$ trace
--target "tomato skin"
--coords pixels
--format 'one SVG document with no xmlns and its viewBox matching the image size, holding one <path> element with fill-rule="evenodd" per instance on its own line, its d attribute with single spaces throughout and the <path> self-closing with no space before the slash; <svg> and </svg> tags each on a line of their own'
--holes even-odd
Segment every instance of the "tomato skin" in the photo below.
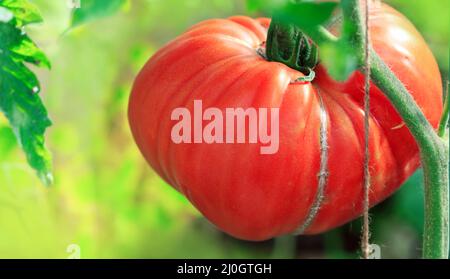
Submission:
<svg viewBox="0 0 450 279">
<path fill-rule="evenodd" d="M 346 83 L 338 83 L 329 78 L 325 69 L 320 64 L 316 70 L 317 76 L 313 84 L 296 84 L 290 83 L 302 74 L 279 63 L 266 61 L 255 52 L 266 39 L 269 20 L 238 16 L 227 19 L 215 19 L 199 23 L 158 51 L 143 68 L 136 79 L 129 102 L 129 121 L 134 138 L 143 155 L 152 167 L 162 178 L 188 198 L 210 221 L 226 232 L 238 238 L 250 240 L 262 240 L 292 232 L 304 223 L 317 194 L 320 159 L 319 131 L 321 113 L 318 94 L 322 96 L 328 117 L 329 177 L 320 211 L 304 233 L 309 234 L 321 233 L 358 217 L 362 212 L 364 142 L 363 101 L 364 78 L 358 71 Z M 406 18 L 388 5 L 372 5 L 370 17 L 371 38 L 375 50 L 408 89 L 432 125 L 436 128 L 442 111 L 442 86 L 438 66 L 430 50 L 421 36 Z M 176 144 L 171 141 L 171 130 L 175 122 L 169 119 L 174 108 L 185 107 L 193 111 L 193 100 L 202 100 L 204 107 L 230 108 L 243 107 L 265 108 L 280 107 L 280 147 L 278 153 L 271 155 L 260 155 L 260 144 Z M 419 166 L 419 155 L 416 143 L 391 104 L 379 89 L 372 83 L 370 150 L 372 181 L 370 200 L 372 206 L 391 195 Z"/>
</svg>

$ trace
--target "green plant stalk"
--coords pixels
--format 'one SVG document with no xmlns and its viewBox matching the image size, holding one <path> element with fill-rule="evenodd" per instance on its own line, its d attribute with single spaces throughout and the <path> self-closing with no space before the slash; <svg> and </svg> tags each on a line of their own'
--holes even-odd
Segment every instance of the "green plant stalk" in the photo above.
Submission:
<svg viewBox="0 0 450 279">
<path fill-rule="evenodd" d="M 448 188 L 449 184 L 448 170 L 449 158 L 448 147 L 435 131 L 422 112 L 411 95 L 402 83 L 372 48 L 370 54 L 371 66 L 371 79 L 385 94 L 400 115 L 416 141 L 419 147 L 424 174 L 425 196 L 425 218 L 423 244 L 423 258 L 448 258 L 449 218 Z M 341 0 L 344 17 L 344 24 L 356 26 L 354 40 L 358 49 L 357 54 L 362 68 L 365 54 L 360 47 L 365 30 L 361 15 L 359 0 Z"/>
<path fill-rule="evenodd" d="M 450 119 L 449 110 L 449 101 L 450 103 L 448 92 L 449 82 L 447 79 L 446 86 L 446 93 L 444 107 L 443 115 L 439 126 L 438 133 L 440 137 L 444 137 L 448 127 L 449 117 Z"/>
<path fill-rule="evenodd" d="M 400 115 L 416 141 L 420 151 L 421 161 L 424 170 L 425 200 L 425 218 L 423 244 L 423 258 L 448 258 L 449 230 L 449 201 L 448 193 L 449 181 L 448 172 L 449 156 L 448 147 L 444 141 L 433 128 L 424 115 L 412 96 L 401 82 L 372 48 L 369 55 L 371 74 L 371 79 L 378 88 L 382 90 Z M 341 0 L 340 4 L 343 12 L 342 36 L 337 38 L 322 26 L 302 30 L 318 45 L 332 44 L 340 41 L 351 44 L 357 58 L 359 69 L 365 68 L 365 25 L 363 21 L 359 0 Z M 441 124 L 444 135 L 446 130 L 445 126 L 448 121 L 448 100 L 447 102 Z"/>
<path fill-rule="evenodd" d="M 404 86 L 385 64 L 376 53 L 372 49 L 371 56 L 372 64 L 371 68 L 372 72 L 371 79 L 386 95 L 402 117 L 406 125 L 416 140 L 420 150 L 422 165 L 424 170 L 425 200 L 425 218 L 423 244 L 423 258 L 448 258 L 448 241 L 449 229 L 448 218 L 449 214 L 448 205 L 448 160 L 449 162 L 448 149 L 444 142 L 436 133 Z"/>
</svg>

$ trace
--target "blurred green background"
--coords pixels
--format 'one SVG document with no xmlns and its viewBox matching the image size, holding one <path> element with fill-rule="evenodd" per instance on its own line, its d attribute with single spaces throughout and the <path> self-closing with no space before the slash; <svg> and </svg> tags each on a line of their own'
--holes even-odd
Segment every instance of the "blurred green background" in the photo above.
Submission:
<svg viewBox="0 0 450 279">
<path fill-rule="evenodd" d="M 43 86 L 42 96 L 54 123 L 47 135 L 47 144 L 54 156 L 55 185 L 49 188 L 43 186 L 29 167 L 5 119 L 0 116 L 0 258 L 66 258 L 74 255 L 69 244 L 79 245 L 81 258 L 265 258 L 276 257 L 317 258 L 358 258 L 360 227 L 358 220 L 323 235 L 292 237 L 258 243 L 239 241 L 225 235 L 211 225 L 179 194 L 166 184 L 148 167 L 131 138 L 126 116 L 127 102 L 133 78 L 155 50 L 193 24 L 204 19 L 239 14 L 248 14 L 244 0 L 132 0 L 114 15 L 96 20 L 67 32 L 72 14 L 65 1 L 33 0 L 43 14 L 44 23 L 27 29 L 31 36 L 48 55 L 53 65 L 51 72 L 36 69 Z M 423 218 L 423 203 L 422 174 L 420 170 L 394 196 L 372 210 L 372 242 L 380 245 L 383 258 L 411 258 L 420 256 Z M 407 15 L 425 37 L 439 61 L 443 77 L 448 77 L 449 2 L 440 0 L 386 0 Z"/>
</svg>

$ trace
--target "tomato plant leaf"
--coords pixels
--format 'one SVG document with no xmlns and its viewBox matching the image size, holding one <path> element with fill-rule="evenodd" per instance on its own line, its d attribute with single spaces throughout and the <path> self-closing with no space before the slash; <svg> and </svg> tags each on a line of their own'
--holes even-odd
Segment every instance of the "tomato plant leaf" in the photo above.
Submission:
<svg viewBox="0 0 450 279">
<path fill-rule="evenodd" d="M 350 44 L 349 44 L 342 39 L 336 42 L 322 43 L 320 46 L 321 57 L 321 61 L 325 66 L 328 72 L 335 80 L 339 81 L 343 81 L 347 80 L 350 76 L 358 67 L 358 60 L 356 55 Z"/>
<path fill-rule="evenodd" d="M 306 1 L 302 1 L 297 3 L 289 3 L 279 10 L 275 14 L 279 19 L 284 20 L 297 25 L 299 27 L 304 30 L 313 30 L 319 26 L 327 22 L 331 17 L 338 3 L 334 2 L 323 2 L 315 3 Z"/>
<path fill-rule="evenodd" d="M 13 149 L 16 145 L 16 140 L 14 135 L 10 127 L 0 125 L 0 156 L 5 156 L 9 154 Z"/>
<path fill-rule="evenodd" d="M 297 24 L 301 29 L 309 29 L 314 28 L 324 23 L 331 18 L 331 16 L 338 3 L 334 2 L 321 2 L 317 3 L 309 0 L 247 0 L 247 9 L 252 12 L 257 11 L 261 11 L 268 14 L 270 16 L 275 16 L 282 20 Z"/>
<path fill-rule="evenodd" d="M 246 5 L 247 3 L 247 8 L 250 12 L 261 11 L 268 12 L 280 9 L 282 6 L 286 5 L 286 4 L 288 0 L 247 0 Z"/>
<path fill-rule="evenodd" d="M 27 0 L 0 0 L 0 6 L 9 11 L 13 14 L 18 25 L 22 25 L 21 26 L 33 23 L 37 23 L 42 22 L 42 18 L 36 6 L 32 4 Z"/>
<path fill-rule="evenodd" d="M 0 110 L 8 120 L 19 144 L 24 151 L 28 162 L 36 171 L 40 179 L 47 185 L 51 184 L 52 180 L 50 151 L 46 150 L 44 132 L 51 124 L 46 110 L 38 94 L 40 90 L 40 84 L 35 74 L 24 63 L 31 63 L 35 65 L 50 68 L 50 62 L 45 55 L 28 36 L 23 30 L 24 26 L 30 23 L 40 22 L 42 20 L 36 8 L 27 1 L 20 1 L 0 0 L 0 56 Z"/>
<path fill-rule="evenodd" d="M 96 19 L 112 15 L 123 7 L 124 7 L 128 0 L 80 0 L 80 7 L 75 9 L 73 13 L 70 27 L 73 28 L 89 22 Z"/>
</svg>

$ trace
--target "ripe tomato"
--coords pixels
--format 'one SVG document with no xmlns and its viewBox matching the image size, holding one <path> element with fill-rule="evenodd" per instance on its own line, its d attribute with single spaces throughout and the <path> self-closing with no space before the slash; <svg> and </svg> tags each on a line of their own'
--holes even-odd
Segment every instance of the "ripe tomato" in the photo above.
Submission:
<svg viewBox="0 0 450 279">
<path fill-rule="evenodd" d="M 265 39 L 270 20 L 236 16 L 228 19 L 214 19 L 199 23 L 161 49 L 149 60 L 136 79 L 129 102 L 129 122 L 136 142 L 148 162 L 161 177 L 190 200 L 210 221 L 226 232 L 236 237 L 249 240 L 262 240 L 284 234 L 291 233 L 311 219 L 304 233 L 309 234 L 321 233 L 356 218 L 362 213 L 364 141 L 363 118 L 363 75 L 357 71 L 346 83 L 335 83 L 320 64 L 316 70 L 316 78 L 313 83 L 301 84 L 291 82 L 303 74 L 280 63 L 268 62 L 256 52 Z M 409 90 L 432 125 L 436 128 L 442 111 L 442 89 L 440 75 L 436 61 L 421 35 L 407 19 L 388 5 L 372 5 L 370 13 L 370 27 L 372 43 L 376 51 Z M 259 144 L 186 144 L 175 144 L 171 139 L 171 130 L 174 124 L 171 120 L 171 111 L 180 107 L 192 108 L 193 100 L 202 100 L 205 107 L 228 108 L 280 108 L 280 150 L 274 155 L 261 155 Z M 417 145 L 396 111 L 381 91 L 372 84 L 371 96 L 370 169 L 372 177 L 371 183 L 370 204 L 375 205 L 393 193 L 420 165 Z M 328 121 L 327 129 L 329 152 L 329 176 L 318 212 L 314 214 L 311 208 L 318 197 L 318 174 L 320 166 L 320 147 L 319 138 L 321 109 L 319 95 L 322 97 Z"/>
</svg>

